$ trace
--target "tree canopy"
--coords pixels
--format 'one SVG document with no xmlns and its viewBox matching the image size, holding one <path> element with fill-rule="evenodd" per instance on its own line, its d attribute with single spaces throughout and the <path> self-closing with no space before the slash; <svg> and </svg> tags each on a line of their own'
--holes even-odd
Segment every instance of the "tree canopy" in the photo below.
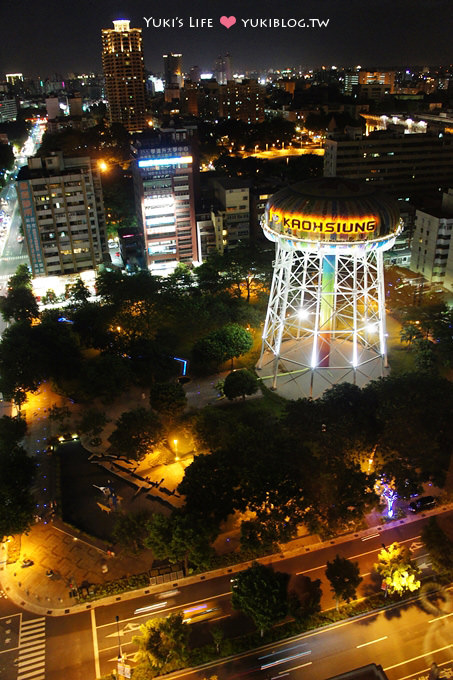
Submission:
<svg viewBox="0 0 453 680">
<path fill-rule="evenodd" d="M 28 529 L 32 523 L 35 510 L 35 502 L 31 490 L 36 470 L 34 461 L 28 456 L 26 452 L 19 444 L 26 432 L 26 422 L 20 418 L 11 418 L 3 415 L 0 420 L 0 539 L 4 540 L 8 535 L 20 534 Z"/>
<path fill-rule="evenodd" d="M 413 592 L 419 589 L 421 584 L 419 577 L 420 573 L 418 568 L 410 556 L 410 552 L 406 547 L 394 542 L 387 548 L 383 548 L 378 555 L 378 562 L 375 566 L 375 570 L 380 575 L 388 593 L 403 595 L 406 591 Z"/>
<path fill-rule="evenodd" d="M 356 599 L 356 592 L 357 588 L 363 579 L 360 575 L 360 570 L 357 562 L 353 562 L 337 554 L 332 562 L 327 562 L 326 575 L 331 584 L 332 590 L 335 593 L 337 609 L 340 598 L 349 603 L 351 599 Z"/>
<path fill-rule="evenodd" d="M 244 400 L 246 395 L 250 395 L 255 394 L 258 390 L 258 379 L 252 372 L 246 369 L 241 369 L 230 373 L 225 379 L 223 387 L 223 391 L 226 397 L 231 400 L 241 396 Z"/>
<path fill-rule="evenodd" d="M 144 408 L 139 408 L 124 412 L 116 422 L 116 430 L 110 435 L 109 440 L 113 450 L 116 454 L 134 460 L 139 460 L 152 451 L 153 447 L 160 441 L 162 434 L 162 426 L 158 417 L 152 412 Z"/>
<path fill-rule="evenodd" d="M 188 644 L 190 632 L 190 628 L 183 620 L 182 614 L 171 613 L 167 618 L 151 619 L 140 626 L 141 636 L 134 636 L 132 640 L 139 647 L 134 659 L 146 668 L 148 677 L 153 677 L 167 673 L 177 669 L 187 662 L 188 654 Z"/>
<path fill-rule="evenodd" d="M 271 568 L 255 562 L 250 568 L 238 574 L 234 581 L 232 591 L 232 604 L 234 609 L 241 610 L 251 618 L 262 635 L 278 621 L 284 618 L 288 612 L 288 596 L 287 591 L 289 575 L 281 572 L 276 572 Z"/>
</svg>

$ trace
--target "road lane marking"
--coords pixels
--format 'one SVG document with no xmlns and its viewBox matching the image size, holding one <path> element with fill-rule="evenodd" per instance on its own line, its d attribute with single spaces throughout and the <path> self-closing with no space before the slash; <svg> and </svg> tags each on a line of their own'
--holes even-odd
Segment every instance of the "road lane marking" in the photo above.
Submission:
<svg viewBox="0 0 453 680">
<path fill-rule="evenodd" d="M 36 669 L 36 670 L 25 674 L 21 674 L 17 676 L 17 680 L 26 680 L 30 678 L 36 678 L 36 673 L 40 673 L 45 669 L 39 668 L 41 669 Z"/>
<path fill-rule="evenodd" d="M 92 632 L 95 669 L 96 676 L 97 678 L 101 676 L 99 657 L 99 653 L 97 636 L 96 625 L 95 613 L 95 609 L 90 609 L 91 618 Z"/>
<path fill-rule="evenodd" d="M 410 680 L 408 679 L 413 678 L 416 676 L 420 676 L 420 674 L 424 673 L 428 673 L 431 669 L 431 667 L 430 667 L 418 671 L 411 674 L 398 679 L 399 680 Z M 451 664 L 451 660 L 449 660 L 444 662 L 437 664 L 438 668 L 443 668 L 441 667 L 448 665 L 446 664 Z"/>
<path fill-rule="evenodd" d="M 311 661 L 304 664 L 288 669 L 288 671 L 291 671 L 299 669 L 313 664 L 312 663 Z"/>
<path fill-rule="evenodd" d="M 379 548 L 348 557 L 348 559 L 352 560 L 378 552 L 383 548 Z M 302 571 L 296 573 L 296 575 L 300 575 L 312 571 L 323 568 L 326 568 L 327 565 L 322 565 L 315 567 Z M 415 539 L 413 538 L 420 538 L 420 535 L 412 538 L 403 540 L 397 542 L 400 544 L 406 543 Z"/>
<path fill-rule="evenodd" d="M 373 534 L 372 534 L 361 538 L 361 541 L 366 541 L 379 536 L 382 535 L 378 532 Z"/>
<path fill-rule="evenodd" d="M 443 619 L 444 619 L 453 615 L 453 611 L 452 613 L 446 614 L 430 620 L 427 622 L 430 623 Z"/>
<path fill-rule="evenodd" d="M 388 636 L 383 636 L 383 637 L 358 645 L 355 647 L 360 648 L 365 647 L 372 644 L 388 639 Z"/>
<path fill-rule="evenodd" d="M 397 664 L 384 668 L 384 672 L 412 662 L 426 657 L 428 653 L 430 654 L 434 654 L 448 649 L 453 648 L 453 643 L 444 647 L 433 650 L 428 651 L 423 654 L 416 657 L 411 658 Z"/>
</svg>

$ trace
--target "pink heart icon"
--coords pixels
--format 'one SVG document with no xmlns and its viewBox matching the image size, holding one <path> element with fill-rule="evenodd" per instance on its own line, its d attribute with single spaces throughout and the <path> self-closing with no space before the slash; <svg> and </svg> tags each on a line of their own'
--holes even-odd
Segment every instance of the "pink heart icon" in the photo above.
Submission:
<svg viewBox="0 0 453 680">
<path fill-rule="evenodd" d="M 228 29 L 236 23 L 236 17 L 234 16 L 226 17 L 228 16 L 222 16 L 220 19 L 220 23 Z"/>
</svg>

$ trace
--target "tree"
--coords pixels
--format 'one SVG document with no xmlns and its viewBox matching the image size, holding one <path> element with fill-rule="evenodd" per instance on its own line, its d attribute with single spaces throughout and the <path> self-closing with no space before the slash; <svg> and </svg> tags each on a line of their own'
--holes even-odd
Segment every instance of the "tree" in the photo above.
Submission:
<svg viewBox="0 0 453 680">
<path fill-rule="evenodd" d="M 289 611 L 292 616 L 299 620 L 305 619 L 321 611 L 321 600 L 322 596 L 321 583 L 320 579 L 312 580 L 308 577 L 301 574 L 292 579 L 290 584 L 291 588 L 289 592 Z"/>
<path fill-rule="evenodd" d="M 2 416 L 0 419 L 0 447 L 7 449 L 13 447 L 24 438 L 27 428 L 26 420 L 19 417 Z"/>
<path fill-rule="evenodd" d="M 176 382 L 168 383 L 164 383 L 156 382 L 151 385 L 150 392 L 150 404 L 153 409 L 170 420 L 175 419 L 183 413 L 187 403 L 185 392 L 181 384 Z"/>
<path fill-rule="evenodd" d="M 413 322 L 405 321 L 402 325 L 400 333 L 400 338 L 402 342 L 406 342 L 408 345 L 412 345 L 416 341 L 422 339 L 424 336 L 422 331 L 420 327 Z"/>
<path fill-rule="evenodd" d="M 183 620 L 183 614 L 170 614 L 167 618 L 151 619 L 144 624 L 140 626 L 141 636 L 134 636 L 132 640 L 139 648 L 134 660 L 145 664 L 152 671 L 159 675 L 173 671 L 184 665 L 188 658 L 188 642 L 190 634 L 190 628 Z"/>
<path fill-rule="evenodd" d="M 378 555 L 378 562 L 375 566 L 375 569 L 382 578 L 383 582 L 386 586 L 387 592 L 391 594 L 396 593 L 400 595 L 407 591 L 414 592 L 420 588 L 419 569 L 410 557 L 410 552 L 406 547 L 394 542 L 387 548 L 383 548 Z"/>
<path fill-rule="evenodd" d="M 147 536 L 148 532 L 146 523 L 149 517 L 148 512 L 132 513 L 128 513 L 120 512 L 115 515 L 115 521 L 112 534 L 114 539 L 130 553 L 137 554 L 144 549 L 144 542 Z"/>
<path fill-rule="evenodd" d="M 105 412 L 92 408 L 83 411 L 81 420 L 78 425 L 78 428 L 80 432 L 94 437 L 100 435 L 108 420 Z"/>
<path fill-rule="evenodd" d="M 8 281 L 8 289 L 27 288 L 31 290 L 32 288 L 32 278 L 30 270 L 26 264 L 22 264 L 17 267 L 15 274 L 10 277 Z"/>
<path fill-rule="evenodd" d="M 9 288 L 6 297 L 0 298 L 0 311 L 5 321 L 12 319 L 19 322 L 24 321 L 31 323 L 32 320 L 39 317 L 39 310 L 37 302 L 31 290 L 25 287 L 20 287 L 16 288 Z"/>
<path fill-rule="evenodd" d="M 210 627 L 210 633 L 216 648 L 217 653 L 220 654 L 220 650 L 221 644 L 225 637 L 225 633 L 222 627 L 218 625 L 214 625 Z"/>
<path fill-rule="evenodd" d="M 216 538 L 218 531 L 214 524 L 208 521 L 199 519 L 181 511 L 175 511 L 168 517 L 155 513 L 147 523 L 148 536 L 145 540 L 146 547 L 150 548 L 158 559 L 166 559 L 174 563 L 183 561 L 186 575 L 188 574 L 189 563 L 198 568 L 209 568 L 213 554 L 211 543 Z"/>
<path fill-rule="evenodd" d="M 162 426 L 159 419 L 154 413 L 143 408 L 138 408 L 127 412 L 124 412 L 116 422 L 116 429 L 110 436 L 108 440 L 111 444 L 113 451 L 130 459 L 140 460 L 155 447 L 160 440 L 162 435 Z"/>
<path fill-rule="evenodd" d="M 356 590 L 363 579 L 360 575 L 360 569 L 357 562 L 353 562 L 345 558 L 341 557 L 337 554 L 335 558 L 332 562 L 327 562 L 326 575 L 331 584 L 331 586 L 336 598 L 336 608 L 338 609 L 340 598 L 348 603 L 352 599 L 356 599 Z"/>
<path fill-rule="evenodd" d="M 258 379 L 252 372 L 247 369 L 241 369 L 230 373 L 225 379 L 223 387 L 223 391 L 226 397 L 230 400 L 232 400 L 241 395 L 244 400 L 246 395 L 250 395 L 255 394 L 258 390 Z"/>
<path fill-rule="evenodd" d="M 66 285 L 66 294 L 72 304 L 77 305 L 82 305 L 86 304 L 91 295 L 90 291 L 81 278 L 78 278 L 75 283 Z"/>
<path fill-rule="evenodd" d="M 19 534 L 29 529 L 33 521 L 36 505 L 31 490 L 32 483 L 35 475 L 35 464 L 23 448 L 17 445 L 12 448 L 9 443 L 6 447 L 5 440 L 0 443 L 0 539 L 3 540 L 9 535 Z"/>
<path fill-rule="evenodd" d="M 251 617 L 262 636 L 274 623 L 284 618 L 288 612 L 288 597 L 287 590 L 289 575 L 281 572 L 274 572 L 272 568 L 255 562 L 250 568 L 239 573 L 233 585 L 232 598 L 232 605 L 234 609 L 240 610 Z"/>
<path fill-rule="evenodd" d="M 450 579 L 453 575 L 453 543 L 439 525 L 436 517 L 431 517 L 428 523 L 423 527 L 421 535 L 424 544 L 430 556 L 431 563 L 435 571 L 442 574 L 447 574 Z"/>
<path fill-rule="evenodd" d="M 208 362 L 219 364 L 231 359 L 233 369 L 233 360 L 250 350 L 253 344 L 253 337 L 250 332 L 245 329 L 237 323 L 230 323 L 202 338 L 195 343 L 193 350 L 194 358 L 198 363 Z"/>
<path fill-rule="evenodd" d="M 12 170 L 14 166 L 14 162 L 15 158 L 11 145 L 2 143 L 0 145 L 0 169 L 3 171 L 8 170 Z"/>
</svg>

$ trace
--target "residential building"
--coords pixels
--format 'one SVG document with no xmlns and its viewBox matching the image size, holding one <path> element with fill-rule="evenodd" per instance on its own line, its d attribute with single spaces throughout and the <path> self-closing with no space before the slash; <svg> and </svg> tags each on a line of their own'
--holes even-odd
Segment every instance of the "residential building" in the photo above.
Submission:
<svg viewBox="0 0 453 680">
<path fill-rule="evenodd" d="M 448 289 L 453 291 L 453 250 L 452 246 L 453 214 L 453 190 L 451 189 L 444 196 L 442 201 L 427 203 L 423 206 L 416 209 L 414 234 L 412 239 L 410 269 L 421 274 L 431 283 L 440 283 Z"/>
<path fill-rule="evenodd" d="M 16 99 L 12 98 L 4 98 L 0 100 L 0 123 L 2 123 L 16 120 L 17 114 L 17 104 Z"/>
<path fill-rule="evenodd" d="M 453 184 L 453 135 L 440 136 L 428 133 L 406 134 L 386 130 L 380 130 L 355 140 L 346 135 L 337 135 L 325 141 L 324 176 L 340 176 L 375 183 L 398 198 L 406 198 L 412 195 L 446 189 Z"/>
<path fill-rule="evenodd" d="M 174 53 L 163 54 L 164 66 L 164 78 L 166 86 L 175 85 L 182 88 L 183 82 L 182 59 L 182 54 L 173 54 Z"/>
<path fill-rule="evenodd" d="M 264 111 L 265 87 L 261 85 L 255 80 L 248 80 L 246 79 L 241 82 L 230 81 L 220 87 L 220 91 L 219 112 L 220 116 L 229 119 L 237 119 L 247 123 L 255 123 L 264 121 Z"/>
<path fill-rule="evenodd" d="M 105 86 L 109 107 L 110 123 L 120 123 L 130 132 L 142 131 L 145 127 L 146 102 L 145 95 L 145 75 L 141 28 L 130 28 L 130 20 L 113 21 L 114 29 L 102 29 L 102 60 L 105 79 Z"/>
<path fill-rule="evenodd" d="M 224 56 L 219 56 L 216 61 L 214 67 L 214 76 L 217 82 L 222 85 L 226 85 L 228 81 L 232 81 L 233 77 L 231 61 L 231 54 L 227 54 Z"/>
<path fill-rule="evenodd" d="M 74 158 L 66 158 L 60 151 L 44 158 L 34 157 L 28 159 L 28 165 L 21 168 L 17 178 L 16 187 L 27 249 L 31 264 L 33 276 L 47 276 L 74 273 L 96 268 L 107 257 L 105 219 L 101 183 L 97 164 L 88 157 Z"/>
<path fill-rule="evenodd" d="M 195 218 L 195 192 L 197 184 L 198 162 L 195 146 L 193 142 L 196 128 L 185 127 L 180 129 L 162 129 L 140 136 L 135 142 L 136 153 L 137 157 L 133 167 L 134 185 L 138 219 L 144 234 L 148 268 L 154 273 L 165 274 L 173 271 L 178 262 L 191 263 L 198 260 Z"/>
<path fill-rule="evenodd" d="M 211 252 L 216 251 L 222 254 L 237 247 L 239 243 L 249 242 L 250 238 L 250 181 L 233 178 L 222 177 L 209 180 L 209 190 L 204 197 L 202 203 L 197 210 L 197 231 L 199 258 L 202 262 Z"/>
</svg>

